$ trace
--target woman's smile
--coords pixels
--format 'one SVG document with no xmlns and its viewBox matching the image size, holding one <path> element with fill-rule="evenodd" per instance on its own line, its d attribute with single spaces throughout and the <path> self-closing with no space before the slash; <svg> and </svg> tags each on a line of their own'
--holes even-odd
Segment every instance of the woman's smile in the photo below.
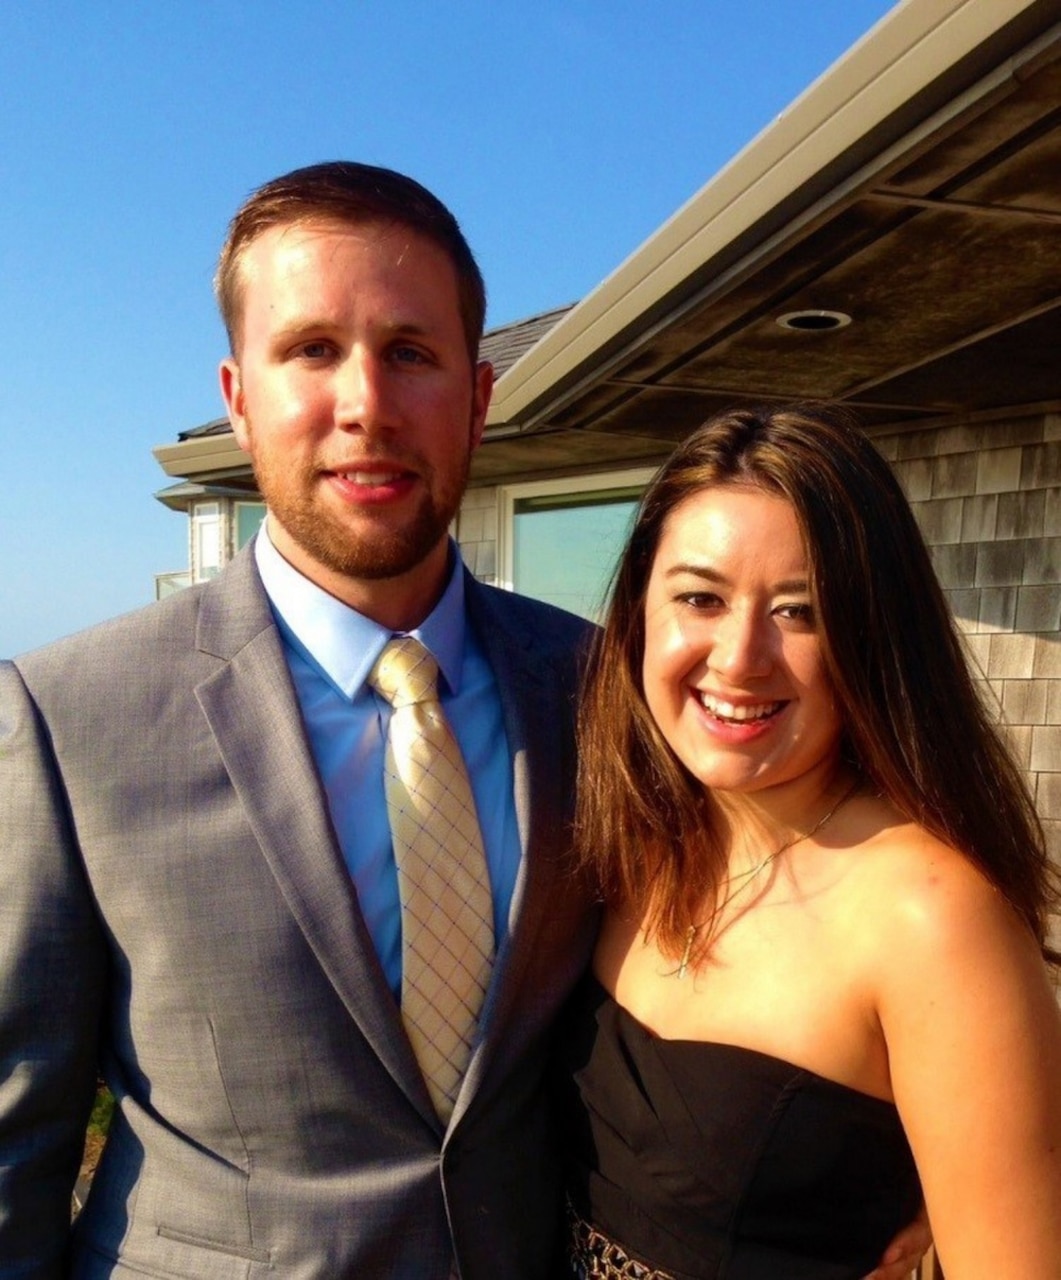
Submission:
<svg viewBox="0 0 1061 1280">
<path fill-rule="evenodd" d="M 671 514 L 663 530 L 646 592 L 643 679 L 647 705 L 675 755 L 703 785 L 722 790 L 754 790 L 794 780 L 835 756 L 841 734 L 814 614 L 806 553 L 796 514 L 786 499 L 762 489 L 728 483 L 702 490 L 682 502 Z"/>
</svg>

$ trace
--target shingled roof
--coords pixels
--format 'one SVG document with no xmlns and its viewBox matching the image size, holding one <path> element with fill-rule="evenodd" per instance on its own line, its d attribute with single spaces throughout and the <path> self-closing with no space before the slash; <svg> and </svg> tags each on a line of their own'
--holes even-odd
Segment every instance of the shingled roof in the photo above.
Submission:
<svg viewBox="0 0 1061 1280">
<path fill-rule="evenodd" d="M 488 331 L 484 334 L 480 349 L 480 357 L 493 363 L 495 377 L 499 377 L 532 347 L 572 309 L 575 304 L 568 304 Z"/>
<path fill-rule="evenodd" d="M 227 417 L 222 417 L 192 428 L 179 432 L 178 440 L 182 441 L 202 437 L 216 435 L 231 431 L 231 426 Z"/>
</svg>

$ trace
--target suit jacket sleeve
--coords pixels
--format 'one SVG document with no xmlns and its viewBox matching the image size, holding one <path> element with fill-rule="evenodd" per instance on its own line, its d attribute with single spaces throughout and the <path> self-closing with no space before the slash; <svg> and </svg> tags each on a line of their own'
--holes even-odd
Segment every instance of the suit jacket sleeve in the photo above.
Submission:
<svg viewBox="0 0 1061 1280">
<path fill-rule="evenodd" d="M 97 1048 L 106 962 L 105 943 L 80 864 L 45 731 L 15 666 L 0 663 L 0 1276 L 46 1278 L 65 1274 L 72 1191 L 80 1162 L 97 1072 Z"/>
</svg>

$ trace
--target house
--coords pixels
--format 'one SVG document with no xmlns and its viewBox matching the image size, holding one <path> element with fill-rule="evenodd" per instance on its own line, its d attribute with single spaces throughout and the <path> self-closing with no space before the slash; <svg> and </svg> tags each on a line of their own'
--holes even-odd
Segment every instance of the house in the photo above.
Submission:
<svg viewBox="0 0 1061 1280">
<path fill-rule="evenodd" d="M 744 401 L 839 398 L 857 410 L 910 496 L 973 659 L 999 702 L 1056 852 L 1061 857 L 1061 186 L 1061 3 L 1057 0 L 909 0 L 899 5 L 578 305 L 492 333 L 503 370 L 456 531 L 464 556 L 477 576 L 593 611 L 634 496 L 674 443 L 716 408 Z M 214 573 L 260 513 L 247 464 L 223 421 L 190 431 L 154 452 L 166 473 L 180 482 L 159 497 L 190 514 L 192 578 Z M 575 548 L 590 548 L 586 562 L 575 563 Z"/>
</svg>

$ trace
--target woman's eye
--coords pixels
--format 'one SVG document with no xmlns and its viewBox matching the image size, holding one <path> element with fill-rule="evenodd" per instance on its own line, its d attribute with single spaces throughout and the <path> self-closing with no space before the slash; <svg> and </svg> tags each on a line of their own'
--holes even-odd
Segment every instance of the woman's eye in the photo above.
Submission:
<svg viewBox="0 0 1061 1280">
<path fill-rule="evenodd" d="M 692 609 L 700 611 L 717 607 L 721 602 L 719 597 L 713 593 L 699 592 L 688 592 L 677 596 L 679 603 L 686 605 Z"/>
<path fill-rule="evenodd" d="M 814 617 L 813 606 L 808 602 L 781 605 L 775 612 L 783 618 L 809 625 L 814 625 Z"/>
</svg>

